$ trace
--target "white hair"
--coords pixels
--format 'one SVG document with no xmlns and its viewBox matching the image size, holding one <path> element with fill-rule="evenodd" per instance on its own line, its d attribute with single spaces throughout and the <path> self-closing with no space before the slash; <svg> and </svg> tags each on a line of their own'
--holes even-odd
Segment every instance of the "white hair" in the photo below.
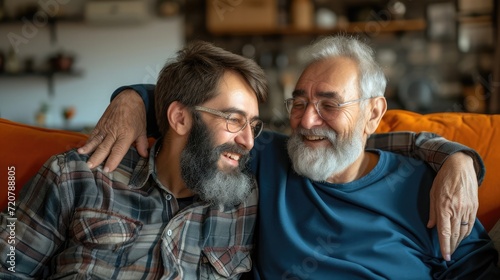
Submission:
<svg viewBox="0 0 500 280">
<path fill-rule="evenodd" d="M 380 96 L 384 96 L 387 81 L 381 68 L 375 60 L 373 49 L 365 43 L 354 37 L 350 37 L 343 35 L 339 35 L 337 36 L 330 36 L 322 38 L 309 47 L 306 53 L 306 61 L 307 65 L 319 61 L 335 57 L 346 57 L 351 59 L 358 63 L 359 80 L 360 98 L 367 98 Z"/>
</svg>

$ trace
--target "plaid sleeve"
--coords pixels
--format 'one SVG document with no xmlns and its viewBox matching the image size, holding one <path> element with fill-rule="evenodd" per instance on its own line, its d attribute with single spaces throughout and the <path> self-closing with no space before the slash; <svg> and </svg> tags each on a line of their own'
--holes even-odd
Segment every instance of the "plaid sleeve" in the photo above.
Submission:
<svg viewBox="0 0 500 280">
<path fill-rule="evenodd" d="M 435 171 L 439 170 L 449 155 L 459 152 L 464 152 L 473 159 L 479 186 L 482 182 L 485 175 L 485 168 L 484 163 L 480 155 L 474 150 L 457 142 L 450 141 L 434 133 L 426 132 L 417 133 L 411 132 L 395 132 L 391 133 L 373 134 L 367 141 L 367 148 L 375 148 L 390 151 L 426 161 Z"/>
<path fill-rule="evenodd" d="M 28 184 L 23 187 L 16 203 L 15 213 L 7 211 L 0 214 L 0 279 L 23 279 L 42 276 L 53 254 L 64 241 L 66 228 L 63 221 L 68 216 L 63 213 L 67 210 L 67 205 L 62 205 L 61 200 L 68 195 L 60 192 L 61 178 L 58 174 L 60 168 L 60 158 L 52 157 L 44 165 Z M 8 255 L 13 251 L 16 253 L 14 258 Z M 9 237 L 15 235 L 14 241 Z M 14 261 L 9 263 L 9 259 Z"/>
</svg>

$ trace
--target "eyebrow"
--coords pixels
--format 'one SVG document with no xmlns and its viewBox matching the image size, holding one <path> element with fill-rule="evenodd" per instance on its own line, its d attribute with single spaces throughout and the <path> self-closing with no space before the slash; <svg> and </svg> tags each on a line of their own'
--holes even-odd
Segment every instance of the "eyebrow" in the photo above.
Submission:
<svg viewBox="0 0 500 280">
<path fill-rule="evenodd" d="M 336 99 L 341 99 L 341 97 L 339 93 L 335 91 L 326 91 L 322 92 L 318 92 L 315 94 L 316 96 L 321 98 Z M 306 94 L 305 90 L 297 89 L 292 92 L 292 97 L 304 97 Z"/>
<path fill-rule="evenodd" d="M 295 89 L 292 93 L 292 97 L 301 97 L 305 95 L 306 95 L 305 91 L 300 89 Z"/>
</svg>

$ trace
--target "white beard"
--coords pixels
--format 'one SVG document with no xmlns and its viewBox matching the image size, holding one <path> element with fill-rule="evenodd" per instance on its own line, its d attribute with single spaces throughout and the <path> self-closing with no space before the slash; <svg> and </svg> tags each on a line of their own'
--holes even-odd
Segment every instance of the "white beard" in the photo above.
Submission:
<svg viewBox="0 0 500 280">
<path fill-rule="evenodd" d="M 362 153 L 364 149 L 362 120 L 359 120 L 351 137 L 344 139 L 339 139 L 338 135 L 333 130 L 329 129 L 318 128 L 309 130 L 301 128 L 296 129 L 289 138 L 287 145 L 289 155 L 292 161 L 294 170 L 300 175 L 307 177 L 314 181 L 326 181 L 329 177 L 339 174 L 356 161 Z M 303 142 L 302 135 L 318 135 L 325 136 L 333 144 L 330 146 L 315 148 L 309 147 Z"/>
</svg>

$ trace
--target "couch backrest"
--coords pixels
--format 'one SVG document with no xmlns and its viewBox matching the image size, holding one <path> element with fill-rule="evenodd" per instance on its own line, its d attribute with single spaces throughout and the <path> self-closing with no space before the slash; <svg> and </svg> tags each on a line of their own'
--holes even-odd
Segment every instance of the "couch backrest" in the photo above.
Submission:
<svg viewBox="0 0 500 280">
<path fill-rule="evenodd" d="M 474 149 L 481 155 L 486 167 L 486 175 L 482 184 L 479 189 L 479 203 L 478 217 L 487 230 L 490 230 L 500 218 L 500 115 L 493 115 L 449 112 L 445 113 L 438 113 L 422 115 L 417 113 L 400 110 L 389 110 L 384 117 L 376 132 L 405 131 L 427 131 L 436 133 L 450 140 L 458 142 Z"/>
<path fill-rule="evenodd" d="M 80 133 L 48 129 L 25 125 L 4 119 L 0 119 L 0 147 L 1 151 L 0 160 L 0 180 L 1 184 L 0 203 L 0 211 L 4 209 L 7 205 L 7 201 L 12 200 L 15 196 L 9 195 L 7 186 L 9 181 L 8 174 L 9 168 L 15 167 L 15 191 L 16 197 L 24 184 L 28 182 L 31 177 L 35 175 L 40 168 L 50 156 L 82 145 L 87 138 L 86 135 Z"/>
</svg>

